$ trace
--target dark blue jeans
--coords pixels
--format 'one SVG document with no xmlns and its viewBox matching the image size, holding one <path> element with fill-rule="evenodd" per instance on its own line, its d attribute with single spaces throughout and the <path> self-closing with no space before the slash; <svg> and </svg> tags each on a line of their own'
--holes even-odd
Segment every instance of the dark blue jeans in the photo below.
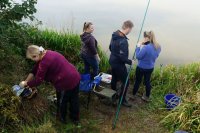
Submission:
<svg viewBox="0 0 200 133">
<path fill-rule="evenodd" d="M 81 55 L 82 59 L 83 59 L 84 63 L 85 74 L 89 74 L 90 72 L 90 67 L 92 67 L 93 71 L 91 74 L 92 79 L 93 78 L 98 75 L 99 71 L 99 63 L 96 58 L 95 60 L 95 57 L 88 57 L 84 55 Z"/>
<path fill-rule="evenodd" d="M 144 76 L 144 83 L 146 87 L 146 96 L 149 97 L 151 93 L 151 85 L 150 78 L 151 80 L 151 75 L 154 69 L 144 69 L 137 67 L 136 70 L 136 78 L 133 90 L 133 95 L 137 95 L 135 94 L 139 91 L 138 90 Z"/>
<path fill-rule="evenodd" d="M 123 92 L 124 91 L 125 91 L 123 96 L 123 103 L 126 97 L 126 95 L 129 85 L 129 81 L 127 82 L 126 87 L 125 86 L 124 88 L 126 80 L 128 73 L 127 74 L 127 69 L 125 65 L 121 65 L 117 66 L 117 65 L 113 67 L 112 68 L 112 76 L 111 87 L 112 89 L 117 91 L 117 82 L 120 81 L 122 83 L 120 91 L 120 97 L 122 96 Z M 123 89 L 125 88 L 125 90 Z"/>
</svg>

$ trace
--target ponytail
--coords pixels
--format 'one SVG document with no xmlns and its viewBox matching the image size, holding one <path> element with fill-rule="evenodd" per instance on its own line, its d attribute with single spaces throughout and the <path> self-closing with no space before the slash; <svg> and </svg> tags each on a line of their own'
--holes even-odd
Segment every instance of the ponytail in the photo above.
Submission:
<svg viewBox="0 0 200 133">
<path fill-rule="evenodd" d="M 90 22 L 85 22 L 83 28 L 83 32 L 84 32 L 92 25 L 94 25 Z"/>
<path fill-rule="evenodd" d="M 86 23 L 85 21 L 83 28 L 83 32 L 85 32 L 86 28 Z"/>
</svg>

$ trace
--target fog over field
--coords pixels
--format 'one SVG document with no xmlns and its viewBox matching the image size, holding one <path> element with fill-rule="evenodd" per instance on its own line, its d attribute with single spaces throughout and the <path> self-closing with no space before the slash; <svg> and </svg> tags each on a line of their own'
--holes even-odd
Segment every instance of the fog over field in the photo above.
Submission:
<svg viewBox="0 0 200 133">
<path fill-rule="evenodd" d="M 76 33 L 81 34 L 82 30 L 83 23 L 86 21 L 92 21 L 95 25 L 95 31 L 94 35 L 107 53 L 109 56 L 108 47 L 111 37 L 112 32 L 120 28 L 123 21 L 129 19 L 133 21 L 135 25 L 133 32 L 128 36 L 130 40 L 130 56 L 132 56 L 141 24 L 143 17 L 145 9 L 147 5 L 148 0 L 55 0 L 38 0 L 37 6 L 38 11 L 35 16 L 44 23 L 43 28 L 49 28 L 63 31 L 69 29 L 69 30 L 73 29 Z M 157 64 L 166 64 L 170 63 L 177 64 L 190 63 L 195 61 L 199 61 L 200 55 L 199 48 L 200 50 L 200 41 L 199 37 L 200 33 L 200 1 L 194 0 L 161 0 L 152 0 L 150 6 L 148 14 L 145 23 L 144 30 L 153 30 L 155 33 L 159 42 L 162 46 L 162 52 Z"/>
</svg>

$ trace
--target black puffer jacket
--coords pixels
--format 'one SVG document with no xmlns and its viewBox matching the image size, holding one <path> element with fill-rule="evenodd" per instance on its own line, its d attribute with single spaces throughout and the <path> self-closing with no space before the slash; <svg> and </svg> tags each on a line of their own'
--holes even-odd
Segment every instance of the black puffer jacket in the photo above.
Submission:
<svg viewBox="0 0 200 133">
<path fill-rule="evenodd" d="M 123 65 L 127 64 L 131 65 L 132 63 L 132 61 L 128 59 L 129 53 L 128 45 L 128 41 L 127 41 L 128 39 L 122 32 L 118 30 L 119 31 L 114 32 L 112 35 L 112 37 L 111 42 L 109 47 L 111 52 L 111 53 L 110 57 L 109 62 L 112 67 L 114 67 L 118 65 Z"/>
<path fill-rule="evenodd" d="M 88 33 L 86 32 L 84 33 L 80 36 L 81 38 L 82 43 L 81 54 L 88 57 L 95 57 L 93 56 L 97 54 L 97 41 L 91 33 Z"/>
</svg>

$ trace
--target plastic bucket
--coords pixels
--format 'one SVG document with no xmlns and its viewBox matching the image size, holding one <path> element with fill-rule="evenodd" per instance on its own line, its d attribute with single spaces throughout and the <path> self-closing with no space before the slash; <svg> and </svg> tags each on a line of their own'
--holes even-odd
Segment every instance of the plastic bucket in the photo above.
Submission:
<svg viewBox="0 0 200 133">
<path fill-rule="evenodd" d="M 174 94 L 168 94 L 166 95 L 165 96 L 165 103 L 167 107 L 168 110 L 170 110 L 174 108 L 179 105 L 180 101 L 181 101 L 180 97 L 179 97 Z"/>
</svg>

